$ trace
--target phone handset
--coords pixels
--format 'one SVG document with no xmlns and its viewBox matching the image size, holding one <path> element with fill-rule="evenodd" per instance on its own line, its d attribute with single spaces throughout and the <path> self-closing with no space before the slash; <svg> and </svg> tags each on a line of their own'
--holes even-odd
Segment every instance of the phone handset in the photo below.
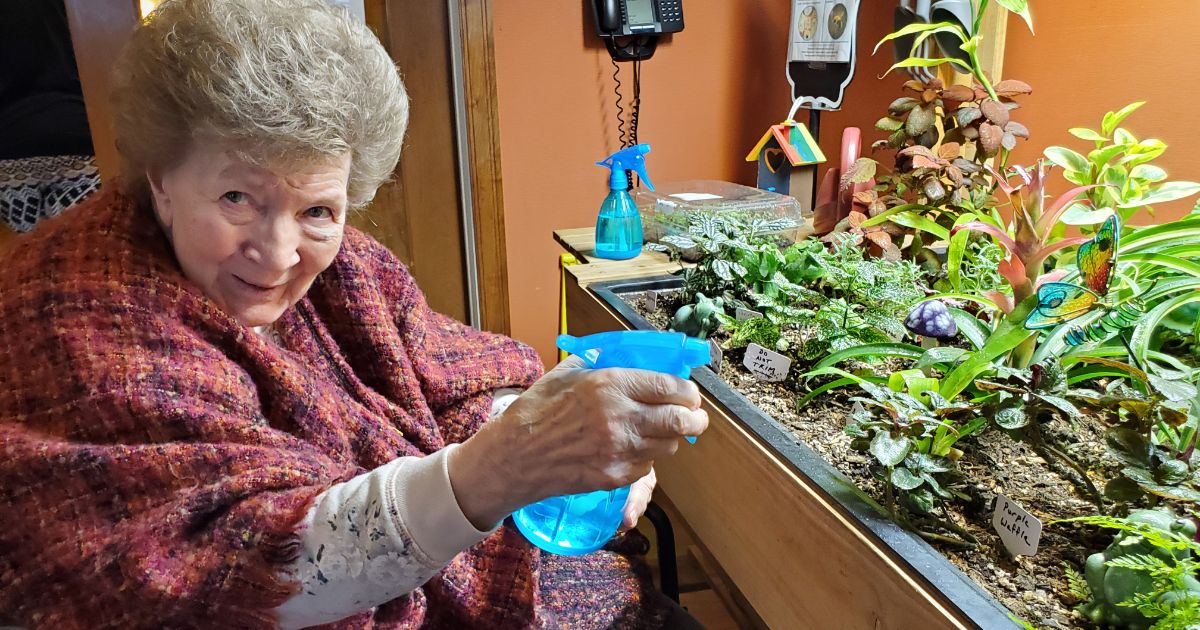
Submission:
<svg viewBox="0 0 1200 630">
<path fill-rule="evenodd" d="M 599 20 L 599 26 L 602 31 L 610 34 L 619 33 L 621 25 L 621 18 L 617 0 L 598 0 Z"/>
</svg>

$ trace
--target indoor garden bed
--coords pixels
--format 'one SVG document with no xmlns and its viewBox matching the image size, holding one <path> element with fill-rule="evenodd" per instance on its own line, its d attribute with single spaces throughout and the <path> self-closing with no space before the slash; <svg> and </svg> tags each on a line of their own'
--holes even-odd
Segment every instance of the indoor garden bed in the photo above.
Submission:
<svg viewBox="0 0 1200 630">
<path fill-rule="evenodd" d="M 1136 106 L 1106 116 L 1100 131 L 1076 130 L 1097 145 L 1087 156 L 1055 146 L 1034 167 L 995 167 L 980 148 L 943 144 L 937 153 L 916 141 L 898 152 L 896 173 L 874 181 L 874 165 L 842 174 L 842 188 L 868 183 L 841 207 L 826 208 L 824 237 L 781 244 L 774 220 L 699 213 L 653 247 L 690 261 L 671 277 L 590 285 L 630 325 L 708 336 L 724 358 L 715 374 L 701 370 L 696 378 L 722 405 L 961 611 L 977 626 L 1183 628 L 1200 625 L 1195 512 L 1200 505 L 1200 455 L 1196 451 L 1200 414 L 1196 310 L 1200 297 L 1200 211 L 1174 221 L 1136 225 L 1136 215 L 1152 202 L 1194 196 L 1200 184 L 1167 181 L 1162 171 L 1145 167 L 1164 149 L 1159 141 L 1139 141 L 1118 125 Z M 954 202 L 932 200 L 922 178 L 937 182 L 943 194 L 961 183 Z M 1045 188 L 1062 173 L 1068 192 L 1049 196 Z M 996 511 L 1019 539 L 1002 541 Z M 1124 176 L 1125 187 L 1101 183 Z"/>
</svg>

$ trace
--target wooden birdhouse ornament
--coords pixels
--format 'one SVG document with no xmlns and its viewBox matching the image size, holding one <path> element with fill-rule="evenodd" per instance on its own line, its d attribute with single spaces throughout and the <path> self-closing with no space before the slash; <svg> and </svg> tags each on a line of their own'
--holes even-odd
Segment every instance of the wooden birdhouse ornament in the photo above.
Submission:
<svg viewBox="0 0 1200 630">
<path fill-rule="evenodd" d="M 812 193 L 815 185 L 817 165 L 827 160 L 805 125 L 792 120 L 787 120 L 769 128 L 746 158 L 746 162 L 758 162 L 757 188 L 792 196 L 798 200 L 805 211 L 811 210 Z"/>
</svg>

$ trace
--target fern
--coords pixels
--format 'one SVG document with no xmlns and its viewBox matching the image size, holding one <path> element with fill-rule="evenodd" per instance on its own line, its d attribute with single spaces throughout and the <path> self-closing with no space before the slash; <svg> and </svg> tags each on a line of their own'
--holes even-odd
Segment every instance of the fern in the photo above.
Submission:
<svg viewBox="0 0 1200 630">
<path fill-rule="evenodd" d="M 1098 515 L 1094 515 L 1054 521 L 1065 523 L 1078 523 L 1116 530 L 1136 535 L 1146 539 L 1152 546 L 1174 551 L 1185 550 L 1200 552 L 1200 546 L 1190 538 L 1181 534 L 1156 528 L 1147 524 L 1131 522 L 1120 518 Z"/>
<path fill-rule="evenodd" d="M 1170 571 L 1170 567 L 1162 559 L 1146 554 L 1130 554 L 1109 560 L 1105 563 L 1107 566 L 1123 568 L 1149 573 L 1155 575 L 1165 571 Z"/>
<path fill-rule="evenodd" d="M 1135 608 L 1146 618 L 1156 620 L 1151 630 L 1182 630 L 1200 627 L 1200 601 L 1190 596 L 1172 596 L 1187 592 L 1200 568 L 1195 556 L 1200 547 L 1191 537 L 1175 531 L 1163 530 L 1145 523 L 1133 522 L 1126 519 L 1099 515 L 1062 520 L 1057 522 L 1077 522 L 1116 530 L 1132 537 L 1138 537 L 1159 550 L 1168 552 L 1159 556 L 1148 554 L 1124 554 L 1104 561 L 1107 567 L 1124 569 L 1146 573 L 1152 578 L 1153 591 L 1137 593 L 1127 601 L 1117 602 L 1119 606 Z M 1074 592 L 1079 575 L 1068 571 L 1068 580 Z"/>
<path fill-rule="evenodd" d="M 1194 600 L 1182 600 L 1166 610 L 1164 615 L 1152 626 L 1150 630 L 1195 630 L 1200 622 L 1200 603 Z M 1142 609 L 1143 615 L 1147 612 Z"/>
<path fill-rule="evenodd" d="M 1082 602 L 1092 600 L 1092 595 L 1091 590 L 1082 574 L 1069 564 L 1063 561 L 1063 567 L 1068 584 L 1068 593 L 1076 600 Z"/>
<path fill-rule="evenodd" d="M 766 318 L 755 318 L 733 324 L 733 333 L 729 340 L 724 344 L 726 349 L 744 348 L 752 342 L 769 349 L 777 349 L 781 338 L 780 330 L 778 325 Z"/>
</svg>

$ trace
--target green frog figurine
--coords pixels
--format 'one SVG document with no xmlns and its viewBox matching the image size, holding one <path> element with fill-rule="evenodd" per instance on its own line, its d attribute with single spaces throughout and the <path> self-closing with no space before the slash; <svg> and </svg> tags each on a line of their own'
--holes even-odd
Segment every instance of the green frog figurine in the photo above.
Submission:
<svg viewBox="0 0 1200 630">
<path fill-rule="evenodd" d="M 720 328 L 719 314 L 724 314 L 724 304 L 722 298 L 710 299 L 700 293 L 696 293 L 696 303 L 683 306 L 675 314 L 672 319 L 671 330 L 684 333 L 690 337 L 705 339 L 711 334 Z"/>
<path fill-rule="evenodd" d="M 1141 536 L 1121 531 L 1103 552 L 1092 554 L 1085 563 L 1084 574 L 1094 600 L 1079 607 L 1082 612 L 1099 626 L 1144 630 L 1152 625 L 1152 620 L 1148 619 L 1136 608 L 1117 604 L 1132 599 L 1136 594 L 1153 592 L 1153 580 L 1147 572 L 1107 566 L 1107 561 L 1132 554 L 1146 554 L 1158 557 L 1169 562 L 1173 553 L 1176 558 L 1184 557 L 1191 552 L 1187 549 L 1174 551 L 1154 547 Z M 1128 521 L 1145 524 L 1159 529 L 1180 533 L 1190 538 L 1196 535 L 1197 525 L 1189 519 L 1181 519 L 1169 512 L 1158 510 L 1136 510 L 1129 515 Z M 1181 599 L 1186 598 L 1200 600 L 1200 582 L 1185 575 L 1186 589 L 1165 594 L 1163 598 Z"/>
</svg>

